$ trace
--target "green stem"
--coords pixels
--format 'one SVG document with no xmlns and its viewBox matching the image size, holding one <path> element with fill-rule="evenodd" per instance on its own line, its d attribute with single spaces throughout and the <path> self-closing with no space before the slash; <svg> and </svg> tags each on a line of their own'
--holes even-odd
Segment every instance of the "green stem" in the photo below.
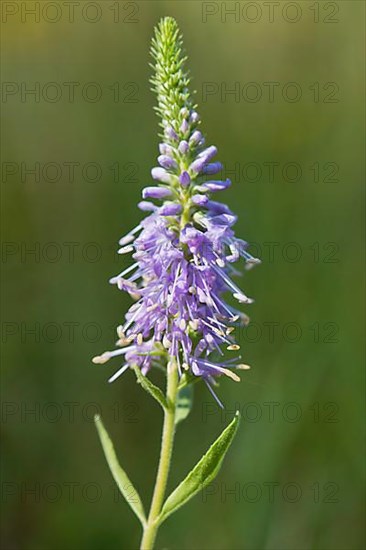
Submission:
<svg viewBox="0 0 366 550">
<path fill-rule="evenodd" d="M 168 407 L 164 412 L 164 421 L 161 447 L 159 463 L 155 485 L 148 519 L 143 534 L 140 547 L 141 550 L 150 550 L 153 548 L 159 525 L 157 521 L 159 515 L 163 504 L 170 467 L 175 431 L 175 419 L 176 401 L 178 386 L 178 375 L 176 363 L 172 361 L 168 366 L 167 379 L 167 395 Z"/>
</svg>

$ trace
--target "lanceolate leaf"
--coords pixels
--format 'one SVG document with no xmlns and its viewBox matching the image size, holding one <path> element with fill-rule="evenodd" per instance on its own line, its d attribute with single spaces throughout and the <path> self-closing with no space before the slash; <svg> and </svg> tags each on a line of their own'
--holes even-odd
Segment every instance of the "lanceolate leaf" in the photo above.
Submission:
<svg viewBox="0 0 366 550">
<path fill-rule="evenodd" d="M 161 523 L 170 515 L 183 505 L 196 494 L 211 482 L 212 482 L 218 473 L 225 455 L 234 437 L 238 427 L 240 418 L 238 410 L 235 417 L 193 469 L 174 491 L 170 494 L 165 503 L 157 522 Z"/>
<path fill-rule="evenodd" d="M 141 372 L 141 371 L 137 365 L 134 365 L 133 368 L 135 372 L 138 381 L 141 385 L 154 399 L 158 401 L 161 406 L 165 409 L 168 408 L 168 405 L 165 397 L 162 391 L 156 386 L 145 376 Z"/>
<path fill-rule="evenodd" d="M 146 518 L 142 502 L 136 490 L 125 472 L 120 465 L 115 452 L 113 444 L 105 428 L 99 415 L 96 415 L 94 419 L 107 462 L 113 477 L 117 484 L 122 494 L 144 527 L 146 523 Z"/>
<path fill-rule="evenodd" d="M 182 421 L 186 419 L 190 412 L 192 407 L 193 399 L 193 385 L 188 385 L 183 388 L 179 391 L 177 400 L 175 418 L 175 425 Z"/>
</svg>

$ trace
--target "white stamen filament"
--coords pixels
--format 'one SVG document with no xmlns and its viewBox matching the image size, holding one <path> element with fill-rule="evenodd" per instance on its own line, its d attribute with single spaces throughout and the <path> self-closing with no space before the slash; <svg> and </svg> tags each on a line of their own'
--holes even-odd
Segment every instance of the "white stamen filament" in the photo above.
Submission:
<svg viewBox="0 0 366 550">
<path fill-rule="evenodd" d="M 93 364 L 102 364 L 106 363 L 109 359 L 116 356 L 121 355 L 135 348 L 133 347 L 135 346 L 129 346 L 129 347 L 121 349 L 117 349 L 112 351 L 108 351 L 104 352 L 101 356 L 97 356 L 92 359 Z"/>
<path fill-rule="evenodd" d="M 226 328 L 226 325 L 218 320 L 219 319 L 217 319 L 213 317 L 208 317 L 210 316 L 206 317 L 211 321 L 224 328 Z"/>
<path fill-rule="evenodd" d="M 140 311 L 141 307 L 138 307 L 134 313 L 134 314 L 129 321 L 126 322 L 123 327 L 122 329 L 126 334 L 127 329 L 132 325 L 138 315 Z M 137 305 L 136 303 L 135 305 Z"/>
<path fill-rule="evenodd" d="M 223 341 L 229 344 L 230 344 L 230 342 L 225 336 L 225 334 L 215 327 L 214 327 L 202 319 L 202 323 L 204 324 L 214 332 L 216 336 L 217 336 Z M 207 336 L 209 336 L 208 334 Z"/>
<path fill-rule="evenodd" d="M 114 381 L 126 371 L 129 367 L 128 363 L 127 365 L 122 366 L 113 376 L 109 378 L 108 382 L 111 383 Z"/>
<path fill-rule="evenodd" d="M 172 305 L 174 297 L 174 293 L 178 278 L 181 266 L 181 264 L 178 264 L 178 266 L 176 270 L 175 276 L 172 289 L 168 298 L 167 303 L 167 307 L 169 307 Z"/>
<path fill-rule="evenodd" d="M 214 265 L 212 263 L 212 266 L 215 272 L 224 280 L 228 287 L 232 290 L 237 294 L 245 296 L 241 291 L 237 285 L 233 282 L 223 270 L 218 268 Z"/>
<path fill-rule="evenodd" d="M 128 244 L 130 237 L 132 236 L 140 230 L 142 229 L 142 227 L 141 225 L 137 225 L 136 227 L 123 237 L 119 240 L 119 243 L 122 247 L 124 244 Z"/>
<path fill-rule="evenodd" d="M 136 263 L 130 266 L 119 274 L 119 275 L 113 277 L 108 281 L 112 284 L 116 284 L 121 277 L 123 277 L 131 271 L 137 267 L 138 267 L 138 263 Z"/>
</svg>

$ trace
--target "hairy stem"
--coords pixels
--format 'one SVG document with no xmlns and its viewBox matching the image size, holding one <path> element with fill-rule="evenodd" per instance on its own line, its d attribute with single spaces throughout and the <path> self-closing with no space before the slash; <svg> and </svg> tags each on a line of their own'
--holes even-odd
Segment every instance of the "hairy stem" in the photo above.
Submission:
<svg viewBox="0 0 366 550">
<path fill-rule="evenodd" d="M 148 519 L 143 534 L 140 547 L 141 550 L 152 550 L 159 526 L 157 522 L 163 503 L 170 467 L 175 431 L 175 418 L 176 402 L 178 386 L 178 375 L 176 363 L 172 362 L 168 365 L 167 382 L 167 392 L 166 394 L 169 407 L 164 410 L 164 419 L 160 457 L 156 480 Z"/>
</svg>

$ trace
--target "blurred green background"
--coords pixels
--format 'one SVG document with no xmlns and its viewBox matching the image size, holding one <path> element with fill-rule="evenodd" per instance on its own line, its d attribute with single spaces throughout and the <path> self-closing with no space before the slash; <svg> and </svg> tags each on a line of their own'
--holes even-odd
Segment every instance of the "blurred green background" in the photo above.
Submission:
<svg viewBox="0 0 366 550">
<path fill-rule="evenodd" d="M 108 285 L 108 278 L 129 264 L 127 259 L 116 256 L 118 238 L 137 224 L 142 214 L 135 207 L 156 161 L 158 137 L 153 97 L 149 90 L 149 43 L 153 27 L 162 15 L 176 16 L 183 34 L 207 142 L 216 144 L 227 171 L 234 170 L 232 187 L 223 198 L 239 216 L 236 230 L 262 258 L 263 264 L 247 274 L 240 286 L 257 300 L 248 312 L 253 326 L 239 335 L 244 360 L 254 368 L 243 374 L 241 385 L 224 380 L 218 391 L 228 410 L 219 412 L 204 386 L 197 388 L 193 413 L 179 429 L 170 484 L 172 489 L 214 440 L 239 406 L 244 416 L 240 431 L 215 484 L 168 520 L 160 532 L 157 548 L 186 549 L 350 550 L 364 548 L 363 429 L 364 402 L 362 364 L 363 312 L 363 238 L 362 229 L 364 134 L 363 82 L 364 2 L 280 2 L 273 13 L 265 2 L 228 2 L 168 1 L 116 2 L 105 1 L 75 3 L 73 16 L 65 2 L 3 2 L 2 75 L 3 146 L 2 159 L 2 265 L 3 269 L 2 330 L 3 549 L 10 550 L 136 549 L 140 536 L 139 526 L 125 502 L 118 499 L 91 418 L 100 410 L 115 443 L 121 461 L 140 490 L 146 506 L 150 498 L 159 449 L 161 418 L 160 409 L 140 390 L 130 372 L 110 386 L 106 381 L 120 363 L 93 366 L 89 358 L 113 346 L 115 331 L 130 301 Z M 235 88 L 240 96 L 224 93 Z"/>
</svg>

